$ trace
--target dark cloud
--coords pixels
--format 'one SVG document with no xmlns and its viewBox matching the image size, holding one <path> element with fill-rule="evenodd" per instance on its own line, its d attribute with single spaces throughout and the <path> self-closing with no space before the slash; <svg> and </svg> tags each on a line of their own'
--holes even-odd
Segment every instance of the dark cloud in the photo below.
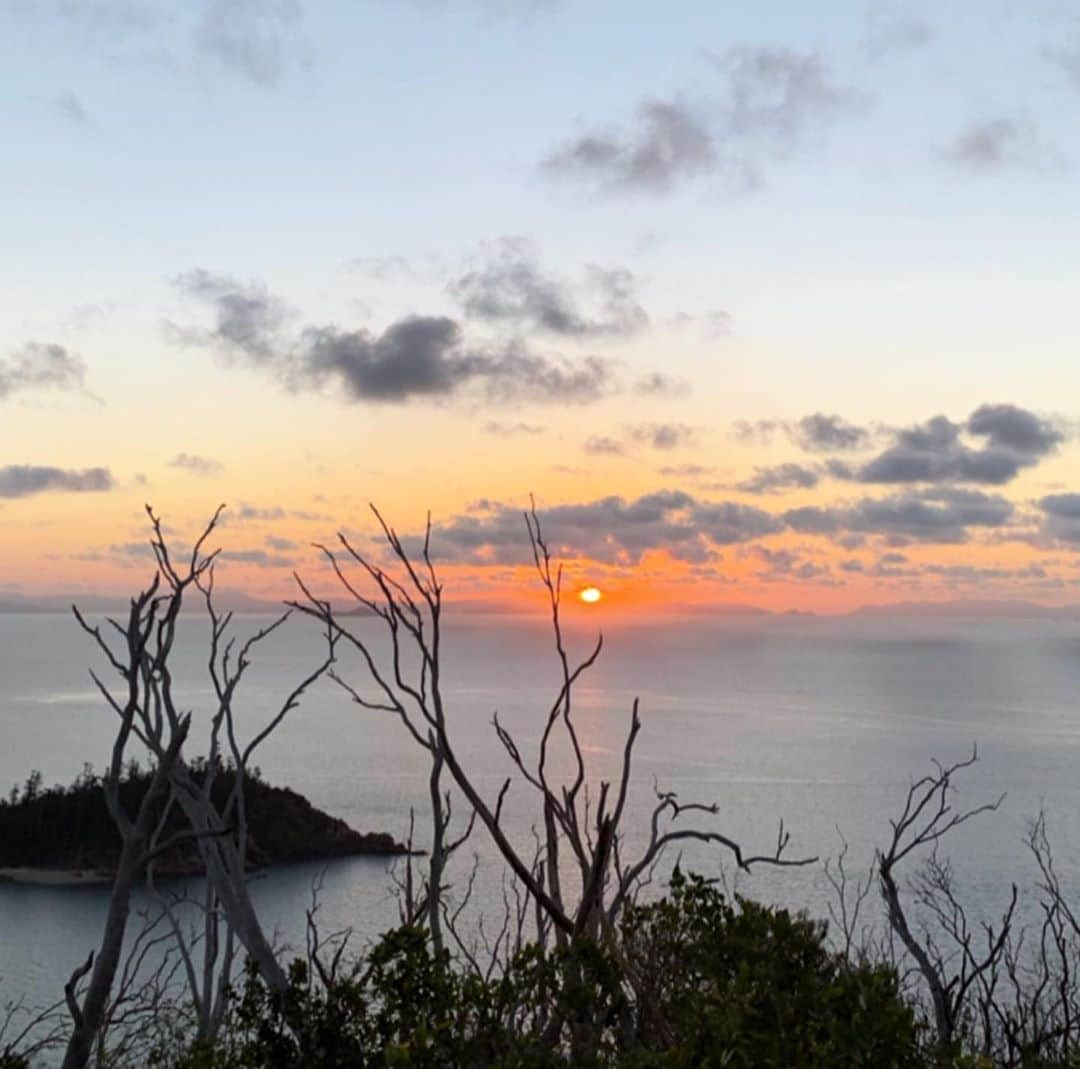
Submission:
<svg viewBox="0 0 1080 1069">
<path fill-rule="evenodd" d="M 1080 520 L 1080 493 L 1060 493 L 1045 496 L 1037 503 L 1046 514 L 1060 518 Z"/>
<path fill-rule="evenodd" d="M 977 121 L 961 132 L 944 151 L 945 159 L 970 171 L 985 173 L 1015 167 L 1042 169 L 1061 165 L 1059 155 L 1042 141 L 1035 126 L 1030 121 L 997 117 Z"/>
<path fill-rule="evenodd" d="M 231 358 L 266 369 L 291 389 L 316 389 L 331 381 L 339 386 L 350 401 L 400 402 L 415 398 L 447 398 L 471 389 L 494 402 L 584 403 L 598 398 L 615 388 L 610 363 L 594 356 L 575 361 L 532 353 L 519 341 L 495 347 L 468 347 L 459 323 L 446 316 L 409 316 L 389 325 L 381 334 L 364 329 L 344 330 L 332 325 L 306 327 L 294 342 L 282 335 L 289 309 L 260 284 L 244 284 L 200 270 L 182 276 L 176 281 L 183 294 L 210 309 L 213 324 L 208 328 L 167 324 L 167 336 L 178 344 L 209 346 Z"/>
<path fill-rule="evenodd" d="M 86 366 L 82 359 L 60 344 L 29 341 L 6 360 L 0 360 L 0 401 L 25 391 L 40 389 L 68 391 L 85 393 Z"/>
<path fill-rule="evenodd" d="M 894 52 L 911 50 L 923 47 L 931 41 L 933 34 L 930 23 L 911 10 L 911 4 L 900 0 L 871 0 L 867 10 L 864 42 L 868 54 L 876 60 Z"/>
<path fill-rule="evenodd" d="M 1063 431 L 1053 423 L 1013 404 L 981 405 L 964 424 L 955 423 L 943 416 L 936 416 L 922 424 L 895 432 L 893 442 L 879 455 L 863 465 L 853 468 L 840 464 L 829 465 L 832 474 L 865 483 L 942 483 L 965 482 L 1002 486 L 1052 452 L 1065 438 Z M 962 439 L 965 434 L 983 441 L 976 447 L 970 446 Z"/>
<path fill-rule="evenodd" d="M 521 239 L 505 239 L 498 243 L 484 264 L 452 281 L 447 288 L 469 319 L 574 338 L 625 337 L 638 333 L 648 326 L 648 316 L 636 299 L 636 283 L 633 274 L 624 269 L 587 268 L 585 284 L 578 288 L 542 270 L 531 244 Z M 594 305 L 588 312 L 583 306 L 583 299 Z"/>
<path fill-rule="evenodd" d="M 858 450 L 865 447 L 870 442 L 871 434 L 867 429 L 848 422 L 836 415 L 828 415 L 818 412 L 805 417 L 792 424 L 788 424 L 786 428 L 793 441 L 806 451 L 815 452 L 838 452 Z"/>
<path fill-rule="evenodd" d="M 186 471 L 192 474 L 203 476 L 213 475 L 221 472 L 224 467 L 222 463 L 216 460 L 198 455 L 181 452 L 177 454 L 168 462 L 169 466 Z"/>
<path fill-rule="evenodd" d="M 737 484 L 735 488 L 745 493 L 760 494 L 774 493 L 791 489 L 805 489 L 815 487 L 820 481 L 820 473 L 815 469 L 795 463 L 783 463 L 772 467 L 756 467 L 754 476 Z"/>
<path fill-rule="evenodd" d="M 630 127 L 591 131 L 562 146 L 547 158 L 543 167 L 551 173 L 595 179 L 608 188 L 661 193 L 698 176 L 718 174 L 733 187 L 745 191 L 763 185 L 766 165 L 791 155 L 839 118 L 860 109 L 865 102 L 861 94 L 836 84 L 826 63 L 816 54 L 779 49 L 740 47 L 713 60 L 722 82 L 718 99 L 691 99 L 683 94 L 669 99 L 649 98 L 640 104 Z"/>
<path fill-rule="evenodd" d="M 1071 492 L 1046 495 L 1036 503 L 1044 514 L 1042 526 L 1039 532 L 1043 539 L 1073 547 L 1080 547 L 1080 493 Z"/>
<path fill-rule="evenodd" d="M 63 492 L 78 493 L 111 491 L 114 486 L 114 480 L 108 469 L 100 467 L 79 470 L 65 469 L 49 466 L 23 465 L 10 465 L 0 468 L 0 498 L 19 498 L 45 492 Z"/>
<path fill-rule="evenodd" d="M 270 87 L 277 85 L 289 67 L 306 62 L 307 50 L 303 33 L 303 8 L 300 0 L 208 0 L 203 7 L 195 38 L 197 51 L 228 71 L 261 86 Z"/>
<path fill-rule="evenodd" d="M 970 528 L 999 528 L 1008 524 L 1014 513 L 1014 506 L 1002 496 L 950 487 L 913 491 L 875 499 L 866 498 L 854 504 L 829 507 L 808 507 L 790 510 L 781 515 L 785 524 L 800 533 L 830 535 L 846 532 L 898 537 L 923 542 L 956 543 L 968 540 Z"/>
</svg>

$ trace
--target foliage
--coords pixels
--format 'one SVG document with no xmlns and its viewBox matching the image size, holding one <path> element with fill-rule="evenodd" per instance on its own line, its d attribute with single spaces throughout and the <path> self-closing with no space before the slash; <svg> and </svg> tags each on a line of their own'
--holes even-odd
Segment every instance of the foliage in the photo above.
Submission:
<svg viewBox="0 0 1080 1069">
<path fill-rule="evenodd" d="M 446 953 L 433 953 L 427 933 L 412 925 L 389 932 L 350 976 L 322 984 L 305 961 L 293 963 L 287 993 L 273 993 L 250 971 L 217 1050 L 189 1051 L 176 1059 L 163 1050 L 154 1063 L 157 1069 L 295 1069 L 314 1065 L 330 1069 L 438 1069 L 454 1067 L 682 1069 L 686 1067 L 914 1067 L 922 1064 L 914 1011 L 900 999 L 895 973 L 880 967 L 850 967 L 826 948 L 824 925 L 746 900 L 728 901 L 705 880 L 676 874 L 667 899 L 627 911 L 619 932 L 601 944 L 581 939 L 562 951 L 527 946 L 500 975 L 489 979 L 456 968 Z"/>
</svg>

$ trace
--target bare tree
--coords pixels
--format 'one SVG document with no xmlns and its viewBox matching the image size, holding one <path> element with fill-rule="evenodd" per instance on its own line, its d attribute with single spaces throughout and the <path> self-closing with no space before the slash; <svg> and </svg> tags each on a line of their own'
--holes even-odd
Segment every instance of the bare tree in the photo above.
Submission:
<svg viewBox="0 0 1080 1069">
<path fill-rule="evenodd" d="M 985 923 L 981 927 L 982 940 L 976 943 L 976 932 L 954 890 L 951 867 L 937 856 L 936 847 L 943 837 L 976 816 L 997 810 L 1005 796 L 992 803 L 959 812 L 953 810 L 950 800 L 956 775 L 977 762 L 976 750 L 970 758 L 947 767 L 935 762 L 935 773 L 923 777 L 910 786 L 900 818 L 890 821 L 892 833 L 888 846 L 877 852 L 877 868 L 889 925 L 916 964 L 929 996 L 938 1047 L 943 1053 L 953 1046 L 977 985 L 987 979 L 1005 957 L 1017 901 L 1017 888 L 1013 885 L 1010 902 L 997 928 Z M 947 942 L 943 945 L 928 926 L 917 936 L 908 916 L 896 877 L 898 865 L 917 851 L 930 851 L 915 887 L 915 899 L 930 913 Z"/>
<path fill-rule="evenodd" d="M 648 843 L 641 858 L 623 863 L 621 829 L 631 779 L 633 750 L 641 725 L 637 701 L 633 706 L 617 783 L 601 781 L 594 801 L 589 796 L 587 771 L 575 721 L 574 687 L 602 653 L 602 636 L 583 659 L 573 662 L 567 650 L 561 621 L 562 567 L 554 565 L 534 507 L 524 515 L 536 570 L 547 596 L 560 675 L 559 689 L 547 712 L 537 755 L 528 761 L 510 733 L 495 716 L 492 727 L 518 775 L 537 793 L 540 803 L 540 855 L 531 856 L 513 843 L 503 821 L 503 808 L 512 780 L 508 776 L 492 802 L 483 797 L 456 750 L 442 690 L 442 588 L 433 562 L 431 517 L 415 560 L 396 532 L 373 507 L 392 564 L 387 568 L 356 548 L 345 535 L 339 535 L 339 552 L 320 546 L 343 590 L 362 610 L 382 621 L 392 645 L 388 665 L 381 664 L 371 644 L 297 576 L 305 600 L 293 603 L 358 652 L 375 694 L 335 677 L 356 703 L 366 709 L 396 716 L 430 757 L 432 773 L 433 838 L 426 898 L 433 939 L 441 946 L 441 907 L 446 860 L 463 839 L 448 840 L 448 799 L 438 787 L 444 771 L 463 796 L 536 909 L 538 935 L 550 928 L 560 946 L 580 937 L 596 938 L 609 929 L 645 874 L 668 845 L 689 840 L 726 847 L 744 870 L 760 863 L 798 866 L 815 859 L 787 860 L 783 855 L 789 839 L 782 826 L 773 852 L 748 857 L 734 840 L 716 831 L 672 826 L 688 813 L 716 814 L 716 806 L 680 803 L 672 792 L 658 793 Z M 569 782 L 555 782 L 550 756 L 558 734 L 569 748 L 572 770 Z M 566 866 L 576 872 L 578 889 L 574 894 L 566 886 Z"/>
<path fill-rule="evenodd" d="M 109 618 L 109 637 L 74 610 L 80 625 L 92 636 L 111 669 L 121 677 L 122 687 L 112 691 L 94 671 L 90 675 L 119 722 L 109 767 L 102 780 L 107 805 L 122 844 L 100 949 L 75 970 L 64 991 L 73 1024 L 63 1069 L 82 1069 L 108 1020 L 110 997 L 119 964 L 133 890 L 146 873 L 153 886 L 154 861 L 185 843 L 196 847 L 207 875 L 201 969 L 197 971 L 191 948 L 170 909 L 165 910 L 196 1008 L 199 1038 L 210 1039 L 222 1019 L 225 993 L 231 973 L 235 936 L 271 988 L 284 991 L 288 979 L 259 923 L 247 889 L 247 828 L 245 779 L 253 753 L 299 702 L 303 694 L 332 664 L 336 637 L 329 633 L 327 659 L 297 685 L 249 743 L 240 743 L 234 716 L 235 692 L 251 662 L 253 648 L 287 620 L 287 612 L 240 644 L 228 635 L 232 614 L 220 615 L 213 604 L 214 567 L 219 551 L 204 551 L 224 508 L 219 508 L 196 542 L 187 561 L 180 565 L 170 554 L 159 519 L 148 506 L 157 571 L 149 588 L 132 601 L 126 624 Z M 216 702 L 210 723 L 209 756 L 199 773 L 184 759 L 183 748 L 191 731 L 191 714 L 178 706 L 171 660 L 184 598 L 193 588 L 201 593 L 212 624 L 208 665 Z M 140 743 L 153 760 L 149 786 L 133 813 L 125 812 L 120 799 L 120 785 L 131 744 Z M 215 803 L 212 788 L 226 760 L 231 763 L 232 783 L 223 804 Z M 182 815 L 181 830 L 166 834 L 172 812 Z M 84 993 L 80 994 L 80 980 L 89 976 Z"/>
</svg>

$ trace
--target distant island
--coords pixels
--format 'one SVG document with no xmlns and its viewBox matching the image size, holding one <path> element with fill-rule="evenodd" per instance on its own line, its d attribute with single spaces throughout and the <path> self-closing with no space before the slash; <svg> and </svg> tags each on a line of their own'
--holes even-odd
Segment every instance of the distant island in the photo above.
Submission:
<svg viewBox="0 0 1080 1069">
<path fill-rule="evenodd" d="M 47 884 L 106 883 L 114 873 L 120 853 L 120 838 L 107 809 L 101 781 L 88 769 L 71 786 L 43 789 L 39 772 L 31 773 L 23 787 L 14 789 L 0 804 L 0 880 Z M 363 855 L 393 856 L 408 853 L 407 848 L 385 832 L 363 833 L 318 809 L 296 791 L 267 784 L 257 773 L 246 776 L 244 792 L 248 826 L 247 857 L 252 870 L 277 864 Z M 204 872 L 196 843 L 185 842 L 155 860 L 155 873 L 162 877 L 198 876 Z M 126 770 L 120 789 L 121 805 L 132 813 L 148 789 L 151 774 L 133 764 Z M 235 771 L 227 767 L 218 770 L 211 795 L 222 804 L 234 785 Z M 167 819 L 163 839 L 184 828 L 183 816 L 173 809 Z M 205 773 L 205 764 L 195 764 L 193 771 L 200 783 Z"/>
</svg>

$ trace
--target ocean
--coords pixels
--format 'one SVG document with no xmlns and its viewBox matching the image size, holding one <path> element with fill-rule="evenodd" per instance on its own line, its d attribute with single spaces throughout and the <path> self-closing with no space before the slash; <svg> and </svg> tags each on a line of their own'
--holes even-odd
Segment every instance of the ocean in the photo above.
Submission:
<svg viewBox="0 0 1080 1069">
<path fill-rule="evenodd" d="M 999 811 L 974 820 L 943 845 L 955 858 L 957 886 L 978 915 L 991 916 L 1006 904 L 1010 881 L 1032 887 L 1036 875 L 1023 842 L 1026 822 L 1045 806 L 1057 862 L 1067 888 L 1080 886 L 1080 624 L 1062 621 L 761 617 L 612 626 L 600 659 L 576 691 L 577 720 L 593 786 L 617 776 L 633 700 L 639 698 L 643 727 L 635 750 L 633 786 L 624 823 L 629 856 L 645 842 L 656 788 L 677 791 L 680 801 L 717 802 L 718 814 L 701 821 L 758 854 L 772 850 L 780 819 L 791 836 L 789 856 L 833 856 L 846 839 L 853 868 L 866 871 L 913 779 L 931 770 L 931 760 L 960 761 L 978 744 L 979 762 L 958 781 L 957 806 L 974 806 L 1006 795 Z M 266 742 L 255 761 L 270 782 L 291 787 L 360 830 L 383 830 L 405 839 L 414 809 L 420 846 L 425 835 L 428 769 L 422 753 L 393 716 L 358 708 L 339 687 L 324 679 Z M 88 761 L 100 770 L 107 762 L 115 720 L 93 687 L 88 668 L 104 669 L 91 642 L 66 615 L 0 615 L 0 789 L 5 792 L 39 768 L 47 784 L 70 782 Z M 533 755 L 560 676 L 549 633 L 542 618 L 450 616 L 444 650 L 444 693 L 456 750 L 484 794 L 492 800 L 512 768 L 490 725 L 496 711 L 526 755 Z M 41 888 L 0 883 L 0 1004 L 17 995 L 37 1004 L 56 999 L 69 972 L 98 941 L 107 893 L 96 888 Z M 304 915 L 317 881 L 323 930 L 352 927 L 358 949 L 397 919 L 391 861 L 358 858 L 274 869 L 253 880 L 253 896 L 266 924 L 283 946 L 302 947 Z M 320 635 L 309 622 L 294 618 L 260 647 L 236 705 L 240 731 L 251 736 L 322 654 Z M 825 917 L 830 888 L 819 863 L 798 869 L 762 869 L 738 877 L 737 890 Z M 182 699 L 196 714 L 189 752 L 198 754 L 211 707 L 205 672 L 206 621 L 195 615 L 184 619 L 176 661 Z M 476 854 L 480 868 L 472 919 L 499 911 L 503 870 L 479 828 L 452 872 L 461 887 Z M 535 795 L 525 783 L 515 783 L 507 800 L 506 826 L 527 852 L 539 813 Z M 723 851 L 692 844 L 682 854 L 682 865 L 712 876 L 732 866 Z M 369 691 L 359 660 L 345 658 L 338 669 L 357 689 Z M 352 625 L 383 650 L 377 621 L 356 618 Z M 572 651 L 584 654 L 591 635 L 573 629 L 567 637 Z M 266 621 L 241 616 L 235 626 L 242 635 Z"/>
</svg>

